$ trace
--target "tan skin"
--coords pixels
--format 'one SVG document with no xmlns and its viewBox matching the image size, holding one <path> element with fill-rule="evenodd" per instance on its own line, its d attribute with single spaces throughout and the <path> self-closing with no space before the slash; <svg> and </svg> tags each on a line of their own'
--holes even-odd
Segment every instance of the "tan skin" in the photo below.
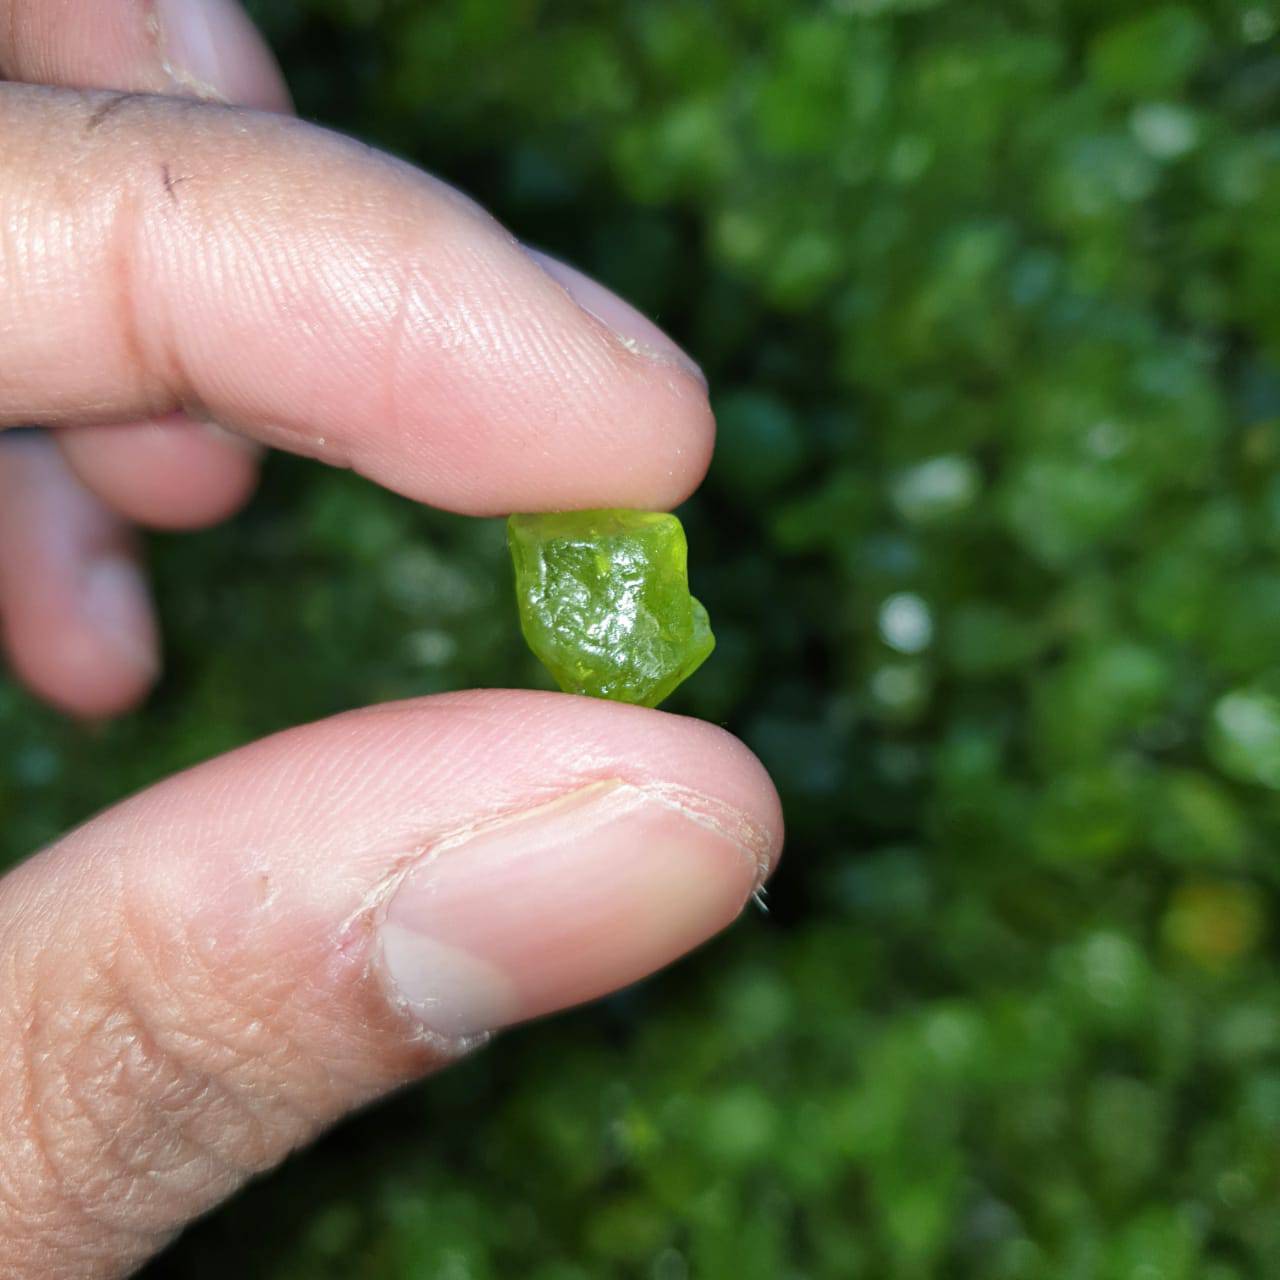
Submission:
<svg viewBox="0 0 1280 1280">
<path fill-rule="evenodd" d="M 473 203 L 434 179 L 357 143 L 291 120 L 280 72 L 248 20 L 230 0 L 0 0 L 0 409 L 0 625 L 12 673 L 68 713 L 101 718 L 142 701 L 162 661 L 134 527 L 197 527 L 228 517 L 250 494 L 260 448 L 282 448 L 354 470 L 413 499 L 469 514 L 592 506 L 670 507 L 698 485 L 714 433 L 703 380 L 685 355 L 626 304 L 576 272 L 528 252 Z M 0 1274 L 20 1279 L 125 1275 L 202 1212 L 344 1113 L 481 1045 L 487 1032 L 606 993 L 660 967 L 730 922 L 774 864 L 783 838 L 776 793 L 751 753 L 716 728 L 657 712 L 556 695 L 485 690 L 358 712 L 255 744 L 154 787 L 90 822 L 0 880 Z"/>
</svg>

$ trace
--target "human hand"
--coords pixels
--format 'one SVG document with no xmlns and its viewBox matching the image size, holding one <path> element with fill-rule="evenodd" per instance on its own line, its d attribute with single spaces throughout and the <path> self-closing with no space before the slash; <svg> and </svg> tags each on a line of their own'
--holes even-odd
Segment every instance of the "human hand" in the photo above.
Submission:
<svg viewBox="0 0 1280 1280">
<path fill-rule="evenodd" d="M 401 163 L 280 115 L 288 100 L 269 56 L 243 15 L 223 0 L 0 0 L 0 67 L 14 83 L 0 88 L 0 427 L 37 422 L 57 430 L 0 439 L 0 611 L 11 664 L 35 690 L 76 713 L 106 715 L 142 697 L 157 665 L 155 630 L 127 524 L 198 525 L 233 511 L 253 484 L 252 441 L 349 467 L 412 498 L 469 514 L 581 506 L 669 507 L 701 480 L 713 438 L 704 386 L 684 355 L 624 303 L 576 273 L 528 253 L 467 199 Z M 600 995 L 656 969 L 733 919 L 778 855 L 782 826 L 773 788 L 752 755 L 717 728 L 656 712 L 552 694 L 484 691 L 374 708 L 271 738 L 173 778 L 90 822 L 0 881 L 0 1272 L 15 1279 L 126 1273 L 187 1222 L 347 1111 L 444 1063 L 501 1027 Z M 52 87 L 65 84 L 144 93 L 218 95 L 264 110 Z"/>
</svg>

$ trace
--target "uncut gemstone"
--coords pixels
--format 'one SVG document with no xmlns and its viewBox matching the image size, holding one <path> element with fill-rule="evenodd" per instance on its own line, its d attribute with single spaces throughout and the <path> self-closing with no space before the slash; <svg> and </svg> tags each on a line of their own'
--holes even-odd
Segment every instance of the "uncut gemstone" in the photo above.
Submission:
<svg viewBox="0 0 1280 1280">
<path fill-rule="evenodd" d="M 510 516 L 508 540 L 514 563 L 521 629 L 530 647 L 565 691 L 656 707 L 706 660 L 715 645 L 706 610 L 688 591 L 686 538 L 680 521 L 670 514 L 625 510 L 598 510 Z"/>
</svg>

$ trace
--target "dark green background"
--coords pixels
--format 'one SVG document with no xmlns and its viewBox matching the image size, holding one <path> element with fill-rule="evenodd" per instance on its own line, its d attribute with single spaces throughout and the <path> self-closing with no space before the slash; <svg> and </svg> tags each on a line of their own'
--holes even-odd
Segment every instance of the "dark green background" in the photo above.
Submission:
<svg viewBox="0 0 1280 1280">
<path fill-rule="evenodd" d="M 591 269 L 657 316 L 707 367 L 723 429 L 710 480 L 687 512 L 695 592 L 708 604 L 721 647 L 671 706 L 730 725 L 772 766 L 786 803 L 791 845 L 770 902 L 689 963 L 601 1007 L 508 1035 L 497 1048 L 351 1123 L 191 1233 L 147 1274 L 156 1277 L 751 1280 L 857 1276 L 875 1280 L 1229 1280 L 1280 1275 L 1280 983 L 1276 979 L 1280 741 L 1280 8 L 1274 0 L 1162 5 L 1121 0 L 634 0 L 630 2 L 263 0 L 253 7 L 280 50 L 303 112 L 417 159 L 485 200 L 522 236 Z M 10 687 L 0 688 L 0 852 L 12 861 L 122 792 L 267 731 L 358 704 L 460 686 L 541 683 L 518 638 L 500 526 L 435 515 L 318 467 L 276 458 L 254 508 L 225 530 L 153 543 L 170 662 L 162 692 L 141 716 L 97 733 L 69 727 Z"/>
</svg>

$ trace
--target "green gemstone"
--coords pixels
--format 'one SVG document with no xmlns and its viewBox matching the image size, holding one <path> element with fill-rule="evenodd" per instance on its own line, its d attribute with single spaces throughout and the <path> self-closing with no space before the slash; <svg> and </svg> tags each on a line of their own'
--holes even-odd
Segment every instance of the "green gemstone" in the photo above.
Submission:
<svg viewBox="0 0 1280 1280">
<path fill-rule="evenodd" d="M 565 691 L 655 707 L 706 660 L 715 645 L 706 610 L 688 591 L 686 540 L 680 521 L 670 514 L 625 510 L 595 510 L 511 516 L 508 522 L 508 540 L 514 562 L 521 627 L 527 643 Z"/>
</svg>

